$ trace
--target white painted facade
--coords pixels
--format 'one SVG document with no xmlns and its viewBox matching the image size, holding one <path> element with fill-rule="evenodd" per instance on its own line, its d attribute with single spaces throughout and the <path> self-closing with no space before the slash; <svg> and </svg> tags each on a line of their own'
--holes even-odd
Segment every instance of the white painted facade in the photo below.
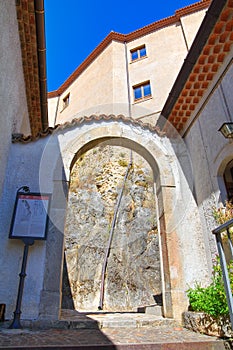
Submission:
<svg viewBox="0 0 233 350">
<path fill-rule="evenodd" d="M 213 207 L 217 207 L 220 202 L 224 204 L 227 199 L 227 195 L 224 180 L 224 172 L 228 163 L 233 159 L 233 140 L 224 138 L 222 134 L 218 131 L 224 122 L 233 122 L 232 112 L 233 108 L 233 100 L 231 95 L 233 71 L 232 60 L 232 50 L 225 65 L 225 76 L 219 74 L 211 86 L 208 99 L 204 100 L 200 106 L 200 113 L 191 126 L 185 133 L 184 140 L 191 158 L 194 189 L 194 195 L 203 220 L 203 226 L 204 238 L 206 246 L 206 252 L 209 253 L 209 261 L 216 253 L 215 241 L 211 233 L 216 224 L 213 222 L 212 211 Z"/>
<path fill-rule="evenodd" d="M 27 106 L 24 80 L 19 36 L 18 31 L 18 26 L 16 14 L 15 1 L 11 0 L 6 1 L 2 0 L 0 2 L 0 30 L 1 34 L 0 39 L 0 49 L 1 53 L 0 58 L 1 75 L 0 86 L 0 100 L 1 110 L 0 117 L 1 129 L 0 134 L 1 138 L 0 147 L 0 196 L 1 196 L 5 173 L 11 141 L 11 137 L 12 133 L 19 133 L 30 134 L 30 129 Z"/>
</svg>

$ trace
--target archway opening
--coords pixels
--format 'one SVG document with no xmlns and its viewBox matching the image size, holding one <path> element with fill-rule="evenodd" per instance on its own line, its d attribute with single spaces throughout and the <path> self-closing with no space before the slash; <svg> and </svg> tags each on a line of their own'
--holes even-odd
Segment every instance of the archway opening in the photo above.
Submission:
<svg viewBox="0 0 233 350">
<path fill-rule="evenodd" d="M 154 175 L 150 166 L 144 158 L 127 148 L 110 145 L 107 140 L 85 152 L 79 153 L 72 165 L 65 235 L 65 254 L 63 274 L 62 309 L 72 308 L 79 311 L 97 311 L 100 302 L 101 292 L 101 281 L 104 272 L 103 310 L 110 311 L 136 311 L 140 308 L 152 305 L 161 304 L 161 275 L 159 243 L 154 187 Z M 109 251 L 107 252 L 111 229 L 113 233 Z M 107 253 L 107 260 L 106 269 L 103 273 L 103 264 Z M 127 177 L 125 176 L 128 165 L 132 162 Z M 122 196 L 120 204 L 118 200 L 122 189 Z M 116 213 L 116 220 L 113 228 L 113 220 Z"/>
</svg>

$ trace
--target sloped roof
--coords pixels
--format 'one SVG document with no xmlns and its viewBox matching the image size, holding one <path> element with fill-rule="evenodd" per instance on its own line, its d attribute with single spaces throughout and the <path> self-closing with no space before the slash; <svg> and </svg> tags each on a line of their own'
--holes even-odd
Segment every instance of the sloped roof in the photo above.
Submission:
<svg viewBox="0 0 233 350">
<path fill-rule="evenodd" d="M 209 0 L 203 0 L 183 8 L 176 11 L 174 15 L 145 26 L 128 34 L 123 34 L 112 31 L 105 38 L 80 65 L 57 90 L 48 93 L 49 98 L 55 97 L 61 95 L 77 78 L 96 58 L 112 41 L 125 42 L 130 42 L 143 36 L 151 33 L 166 26 L 171 25 L 178 22 L 181 17 L 200 10 L 204 9 L 208 7 L 211 1 Z"/>
</svg>

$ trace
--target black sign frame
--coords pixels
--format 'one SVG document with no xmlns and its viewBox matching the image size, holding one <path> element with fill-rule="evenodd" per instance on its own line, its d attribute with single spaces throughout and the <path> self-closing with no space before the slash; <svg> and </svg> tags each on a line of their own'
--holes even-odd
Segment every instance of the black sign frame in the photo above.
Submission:
<svg viewBox="0 0 233 350">
<path fill-rule="evenodd" d="M 14 210 L 12 218 L 10 231 L 9 236 L 10 239 L 17 239 L 42 240 L 46 240 L 47 236 L 47 232 L 49 217 L 48 213 L 49 213 L 51 198 L 51 194 L 47 193 L 21 192 L 17 192 L 15 201 Z"/>
</svg>

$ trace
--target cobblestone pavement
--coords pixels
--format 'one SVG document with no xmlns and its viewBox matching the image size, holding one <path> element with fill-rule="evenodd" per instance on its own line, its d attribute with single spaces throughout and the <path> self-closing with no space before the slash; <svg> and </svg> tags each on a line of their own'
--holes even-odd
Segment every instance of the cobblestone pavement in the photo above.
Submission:
<svg viewBox="0 0 233 350">
<path fill-rule="evenodd" d="M 217 340 L 216 338 L 194 333 L 183 328 L 175 327 L 159 326 L 161 327 L 125 328 L 106 328 L 101 330 L 97 329 L 75 329 L 70 330 L 64 329 L 34 330 L 16 330 L 4 329 L 0 330 L 0 349 L 18 349 L 22 348 L 33 349 L 47 349 L 51 348 L 56 349 L 108 349 L 134 349 L 147 350 L 151 349 L 162 350 L 185 350 L 189 349 L 196 350 L 221 350 L 228 349 L 222 340 Z"/>
<path fill-rule="evenodd" d="M 73 329 L 56 328 L 44 329 L 32 329 L 24 327 L 22 330 L 12 329 L 8 329 L 9 323 L 0 324 L 0 349 L 12 350 L 21 349 L 31 349 L 35 350 L 44 349 L 95 350 L 114 350 L 177 350 L 222 350 L 231 349 L 230 345 L 222 340 L 192 332 L 178 325 L 166 323 L 163 324 L 160 319 L 156 326 L 153 316 L 150 317 L 146 316 L 140 318 L 140 327 L 137 322 L 133 327 L 131 322 L 127 325 L 127 320 L 138 320 L 138 314 L 134 315 L 105 315 L 92 315 L 90 323 L 80 323 L 81 319 L 87 319 L 86 315 L 81 315 L 77 321 L 77 316 L 73 318 L 73 322 L 76 318 L 77 323 L 73 324 Z M 107 319 L 107 323 L 111 326 L 104 327 L 103 323 L 99 324 L 96 320 L 103 319 Z M 149 324 L 142 327 L 143 319 L 147 321 L 152 320 L 153 326 Z M 68 323 L 61 323 L 66 327 Z M 114 321 L 112 324 L 110 320 Z"/>
</svg>

